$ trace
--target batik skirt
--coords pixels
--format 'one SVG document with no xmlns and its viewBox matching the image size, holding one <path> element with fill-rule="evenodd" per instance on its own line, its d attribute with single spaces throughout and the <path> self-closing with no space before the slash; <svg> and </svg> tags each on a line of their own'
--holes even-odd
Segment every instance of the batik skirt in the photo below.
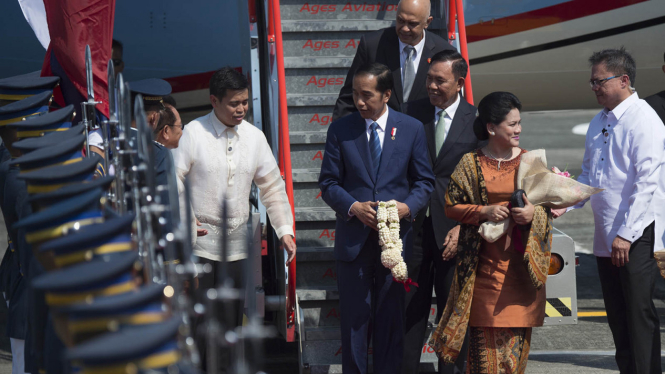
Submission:
<svg viewBox="0 0 665 374">
<path fill-rule="evenodd" d="M 504 328 L 482 327 L 469 327 L 470 331 L 469 349 L 466 374 L 525 374 L 529 351 L 532 328 Z"/>
</svg>

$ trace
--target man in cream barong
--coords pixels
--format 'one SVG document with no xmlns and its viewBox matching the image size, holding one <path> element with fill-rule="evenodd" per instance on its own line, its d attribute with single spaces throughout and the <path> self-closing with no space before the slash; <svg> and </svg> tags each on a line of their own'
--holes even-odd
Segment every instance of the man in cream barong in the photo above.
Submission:
<svg viewBox="0 0 665 374">
<path fill-rule="evenodd" d="M 589 83 L 603 109 L 590 123 L 586 137 L 586 147 L 579 182 L 605 190 L 590 198 L 595 220 L 594 248 L 608 319 L 616 348 L 615 358 L 621 374 L 661 373 L 661 349 L 659 319 L 653 300 L 657 272 L 653 252 L 662 249 L 664 236 L 665 177 L 663 165 L 665 161 L 665 129 L 656 112 L 635 92 L 636 64 L 628 52 L 624 48 L 604 50 L 593 54 L 589 60 L 592 69 Z M 566 211 L 553 211 L 555 218 Z M 585 201 L 567 210 L 583 207 Z"/>
<path fill-rule="evenodd" d="M 243 287 L 244 262 L 248 255 L 246 245 L 246 225 L 249 214 L 249 196 L 253 181 L 259 189 L 261 202 L 266 206 L 267 212 L 275 231 L 288 255 L 287 264 L 294 260 L 296 249 L 294 239 L 292 210 L 287 197 L 284 184 L 272 152 L 263 133 L 244 119 L 248 109 L 248 81 L 240 72 L 228 67 L 215 72 L 210 81 L 210 98 L 213 108 L 212 112 L 189 123 L 185 128 L 178 147 L 173 152 L 179 188 L 182 194 L 184 178 L 189 178 L 192 188 L 192 204 L 194 216 L 202 226 L 194 247 L 194 254 L 200 258 L 200 262 L 212 264 L 213 272 L 199 280 L 199 290 L 205 290 L 218 284 L 218 266 L 221 261 L 227 261 L 228 277 L 232 278 L 236 287 Z M 227 230 L 228 245 L 226 260 L 221 257 L 220 237 L 223 227 Z M 238 301 L 234 317 L 236 326 L 242 325 L 243 303 Z M 222 205 L 228 213 L 226 222 L 222 222 Z M 230 366 L 222 364 L 222 368 Z"/>
</svg>

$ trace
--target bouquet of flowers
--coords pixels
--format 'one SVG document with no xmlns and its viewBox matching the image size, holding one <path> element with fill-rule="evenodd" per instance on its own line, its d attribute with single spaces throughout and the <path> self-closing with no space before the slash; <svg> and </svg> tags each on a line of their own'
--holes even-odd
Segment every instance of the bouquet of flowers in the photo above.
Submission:
<svg viewBox="0 0 665 374">
<path fill-rule="evenodd" d="M 523 153 L 517 175 L 517 189 L 523 189 L 532 205 L 539 205 L 557 209 L 573 206 L 595 194 L 603 190 L 577 182 L 567 170 L 561 171 L 556 167 L 548 169 L 544 150 L 540 149 Z M 486 222 L 481 225 L 479 232 L 483 238 L 489 242 L 494 242 L 508 231 L 510 223 L 510 217 L 500 222 Z"/>
</svg>

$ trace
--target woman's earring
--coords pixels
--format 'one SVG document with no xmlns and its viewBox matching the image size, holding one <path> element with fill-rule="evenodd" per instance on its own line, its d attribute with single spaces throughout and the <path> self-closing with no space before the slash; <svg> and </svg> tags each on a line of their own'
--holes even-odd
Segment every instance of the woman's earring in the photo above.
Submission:
<svg viewBox="0 0 665 374">
<path fill-rule="evenodd" d="M 490 135 L 494 136 L 496 134 L 494 132 L 490 132 Z"/>
</svg>

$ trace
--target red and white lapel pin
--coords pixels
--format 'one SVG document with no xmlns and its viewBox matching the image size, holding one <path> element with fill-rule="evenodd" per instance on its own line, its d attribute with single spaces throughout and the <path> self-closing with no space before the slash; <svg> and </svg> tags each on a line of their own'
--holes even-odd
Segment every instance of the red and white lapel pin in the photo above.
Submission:
<svg viewBox="0 0 665 374">
<path fill-rule="evenodd" d="M 391 131 L 391 139 L 394 140 L 395 140 L 395 136 L 397 129 L 393 127 Z"/>
</svg>

